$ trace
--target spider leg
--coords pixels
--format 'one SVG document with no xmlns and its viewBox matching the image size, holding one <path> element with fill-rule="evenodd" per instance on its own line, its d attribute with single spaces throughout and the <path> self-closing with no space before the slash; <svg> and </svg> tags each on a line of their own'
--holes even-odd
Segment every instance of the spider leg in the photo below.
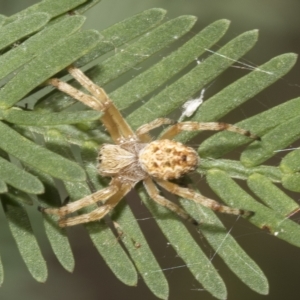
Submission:
<svg viewBox="0 0 300 300">
<path fill-rule="evenodd" d="M 121 185 L 117 192 L 113 194 L 109 200 L 103 205 L 88 213 L 87 213 L 72 217 L 60 219 L 59 224 L 60 227 L 64 227 L 77 225 L 79 224 L 86 223 L 99 220 L 106 216 L 122 199 L 132 188 L 133 187 L 129 184 L 125 184 Z"/>
<path fill-rule="evenodd" d="M 100 87 L 91 81 L 80 69 L 70 66 L 68 69 L 68 71 L 77 81 L 106 107 L 104 116 L 101 119 L 101 120 L 111 135 L 116 136 L 112 133 L 117 129 L 121 135 L 125 138 L 130 138 L 135 136 L 135 135 L 131 128 L 122 116 L 121 114 L 104 90 Z M 116 139 L 115 142 L 119 142 Z"/>
<path fill-rule="evenodd" d="M 239 215 L 249 216 L 253 215 L 253 212 L 235 208 L 228 207 L 221 204 L 216 201 L 201 195 L 197 193 L 193 190 L 188 188 L 183 188 L 171 182 L 160 179 L 156 179 L 157 183 L 165 189 L 170 192 L 179 196 L 193 201 L 211 209 L 215 211 L 228 214 Z"/>
<path fill-rule="evenodd" d="M 147 133 L 152 130 L 163 125 L 168 124 L 174 124 L 175 122 L 174 120 L 167 118 L 158 118 L 149 123 L 145 124 L 141 126 L 136 130 L 136 134 L 137 136 L 145 141 L 149 141 L 147 140 L 145 140 L 145 139 L 150 136 Z M 148 140 L 151 141 L 151 138 Z"/>
<path fill-rule="evenodd" d="M 68 204 L 59 208 L 40 208 L 41 211 L 47 214 L 51 214 L 60 216 L 61 217 L 74 212 L 84 207 L 91 205 L 100 201 L 104 202 L 105 201 L 117 192 L 118 188 L 117 186 L 111 185 L 109 187 L 105 188 L 85 197 L 81 199 Z"/>
<path fill-rule="evenodd" d="M 81 102 L 95 110 L 102 111 L 104 111 L 105 107 L 98 99 L 90 95 L 84 93 L 65 82 L 62 81 L 56 78 L 50 78 L 52 79 L 48 79 L 45 83 L 51 85 L 61 91 L 75 99 Z"/>
<path fill-rule="evenodd" d="M 184 210 L 176 204 L 168 200 L 159 194 L 159 191 L 150 177 L 149 177 L 143 180 L 143 182 L 147 192 L 151 198 L 152 199 L 159 204 L 167 208 L 175 213 L 182 218 L 194 224 L 194 225 L 198 225 L 198 222 L 194 219 Z"/>
<path fill-rule="evenodd" d="M 253 139 L 256 140 L 260 140 L 260 138 L 249 131 L 245 130 L 233 125 L 225 123 L 217 122 L 196 122 L 188 121 L 186 122 L 180 122 L 175 124 L 167 129 L 159 138 L 160 139 L 171 139 L 173 138 L 181 132 L 184 131 L 199 131 L 203 130 L 220 131 L 228 131 L 235 132 Z"/>
<path fill-rule="evenodd" d="M 93 95 L 86 94 L 66 83 L 56 78 L 53 78 L 46 81 L 46 84 L 52 85 L 59 90 L 67 94 L 73 98 L 81 102 L 95 110 L 98 110 L 104 112 L 104 114 L 101 118 L 102 122 L 111 136 L 115 143 L 119 143 L 121 141 L 125 138 L 130 138 L 135 137 L 134 133 L 119 111 L 115 106 L 103 89 L 98 86 L 91 81 L 81 70 L 73 67 L 69 67 L 68 70 L 71 75 L 86 89 Z"/>
</svg>

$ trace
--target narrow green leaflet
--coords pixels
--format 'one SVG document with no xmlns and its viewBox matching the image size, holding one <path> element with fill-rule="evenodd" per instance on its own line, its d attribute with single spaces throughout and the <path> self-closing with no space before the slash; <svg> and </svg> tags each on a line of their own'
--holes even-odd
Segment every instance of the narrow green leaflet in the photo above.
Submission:
<svg viewBox="0 0 300 300">
<path fill-rule="evenodd" d="M 299 210 L 299 205 L 291 198 L 285 194 L 282 190 L 277 187 L 266 177 L 256 173 L 250 176 L 247 181 L 249 188 L 266 204 L 280 214 L 284 216 L 288 216 L 295 211 Z"/>
<path fill-rule="evenodd" d="M 106 29 L 102 30 L 100 33 L 103 38 L 95 48 L 87 54 L 79 59 L 75 64 L 78 67 L 84 66 L 91 61 L 104 54 L 119 47 L 124 44 L 148 31 L 159 24 L 165 16 L 166 12 L 165 10 L 158 8 L 154 8 L 142 12 L 136 15 L 126 19 L 111 26 Z"/>
<path fill-rule="evenodd" d="M 50 15 L 45 13 L 35 13 L 27 16 L 28 17 L 21 18 L 10 24 L 6 26 L 0 27 L 0 50 L 1 50 L 12 44 L 22 38 L 26 37 L 31 34 L 37 31 L 47 24 L 50 19 Z"/>
<path fill-rule="evenodd" d="M 66 19 L 52 26 L 49 26 L 43 30 L 29 38 L 24 42 L 16 47 L 5 53 L 0 56 L 0 78 L 4 78 L 4 77 L 24 64 L 30 60 L 31 60 L 37 55 L 45 51 L 61 40 L 63 40 L 76 31 L 82 26 L 84 21 L 85 21 L 85 17 L 81 16 L 74 16 Z"/>
<path fill-rule="evenodd" d="M 196 18 L 192 16 L 180 16 L 165 23 L 154 29 L 145 35 L 144 35 L 135 42 L 131 44 L 113 56 L 107 59 L 103 62 L 86 73 L 93 81 L 101 86 L 124 73 L 145 60 L 155 53 L 167 46 L 189 31 L 196 21 Z"/>
<path fill-rule="evenodd" d="M 8 18 L 4 15 L 0 14 L 0 27 L 2 27 L 5 22 L 5 20 Z"/>
<path fill-rule="evenodd" d="M 271 60 L 257 68 L 249 74 L 236 81 L 222 90 L 218 93 L 204 102 L 199 108 L 194 116 L 189 120 L 204 122 L 212 121 L 219 119 L 240 105 L 253 97 L 261 91 L 279 79 L 289 71 L 294 65 L 298 56 L 292 53 L 287 53 L 271 59 Z M 211 149 L 210 140 L 200 146 L 199 150 L 210 147 L 210 155 L 218 151 L 222 151 L 227 145 L 231 146 L 232 144 L 236 145 L 236 141 L 226 140 L 223 135 L 221 142 L 219 139 L 218 147 Z M 197 134 L 195 133 L 187 132 L 180 135 L 184 137 L 184 142 L 190 139 Z M 266 120 L 261 119 L 257 126 L 272 126 L 266 124 Z M 238 123 L 241 128 L 249 129 L 244 122 L 243 120 L 242 122 Z M 261 132 L 253 130 L 254 133 L 259 134 Z M 232 134 L 231 137 L 237 136 L 239 134 Z M 233 58 L 229 53 L 228 58 Z M 204 154 L 203 149 L 200 153 Z M 246 124 L 252 126 L 252 121 L 251 124 Z M 220 150 L 219 149 L 219 145 L 221 145 Z"/>
<path fill-rule="evenodd" d="M 22 191 L 33 194 L 39 194 L 44 192 L 44 189 L 42 184 L 39 180 L 39 179 L 29 173 L 6 160 L 0 157 L 0 176 L 1 180 L 14 187 Z"/>
<path fill-rule="evenodd" d="M 26 9 L 15 14 L 7 18 L 5 22 L 6 24 L 31 15 L 34 13 L 45 13 L 49 14 L 51 18 L 52 18 L 59 15 L 69 11 L 81 4 L 82 4 L 89 1 L 86 0 L 43 0 L 34 5 L 31 6 Z"/>
<path fill-rule="evenodd" d="M 74 34 L 62 41 L 56 44 L 51 48 L 41 54 L 31 61 L 14 77 L 0 90 L 0 108 L 6 109 L 12 106 L 20 100 L 36 87 L 55 74 L 72 63 L 74 61 L 86 53 L 96 45 L 99 39 L 99 33 L 93 30 L 79 32 Z"/>
<path fill-rule="evenodd" d="M 300 192 L 300 173 L 294 173 L 292 174 L 284 174 L 282 178 L 282 183 L 285 188 L 291 190 L 291 191 Z"/>
<path fill-rule="evenodd" d="M 130 70 L 137 65 L 148 58 L 156 52 L 162 49 L 173 42 L 178 38 L 188 32 L 194 24 L 196 20 L 194 16 L 183 16 L 169 21 L 154 29 L 147 34 L 143 36 L 135 42 L 131 44 L 113 56 L 105 60 L 100 64 L 86 72 L 87 76 L 93 80 L 96 83 L 101 86 L 118 77 L 125 72 Z M 71 99 L 72 104 L 75 100 Z"/>
<path fill-rule="evenodd" d="M 245 167 L 241 162 L 233 160 L 223 159 L 201 158 L 199 166 L 197 170 L 201 175 L 206 175 L 207 171 L 211 169 L 216 168 L 225 171 L 230 177 L 240 179 L 246 180 L 251 174 L 257 173 L 263 175 L 267 178 L 274 182 L 281 182 L 282 178 L 282 174 L 278 167 L 266 166 L 264 165 L 251 168 Z"/>
<path fill-rule="evenodd" d="M 79 67 L 83 66 L 96 58 L 122 45 L 139 36 L 143 33 L 155 26 L 162 20 L 166 12 L 161 9 L 150 9 L 114 25 L 100 32 L 103 37 L 94 48 L 85 55 L 80 58 L 74 64 Z M 41 99 L 35 106 L 36 109 L 50 111 L 59 111 L 73 104 L 75 100 L 69 97 L 62 97 L 60 92 L 56 91 L 49 96 L 48 95 Z M 59 99 L 59 101 L 54 101 L 55 99 Z"/>
<path fill-rule="evenodd" d="M 197 112 L 195 117 L 193 118 L 198 120 L 197 116 L 206 116 L 200 120 L 202 121 L 208 121 L 220 118 L 247 100 L 253 97 L 261 91 L 279 79 L 289 71 L 294 65 L 296 62 L 298 56 L 293 53 L 288 53 L 276 57 L 255 69 L 247 75 L 239 79 L 203 103 Z M 231 56 L 227 57 L 231 59 Z"/>
<path fill-rule="evenodd" d="M 215 297 L 219 299 L 227 299 L 227 293 L 225 285 L 219 274 L 215 269 L 211 262 L 203 252 L 188 231 L 184 224 L 173 212 L 157 204 L 151 199 L 148 196 L 144 190 L 140 190 L 139 195 L 150 211 L 155 217 L 155 219 L 160 228 L 178 255 L 185 263 L 187 267 L 198 281 L 202 284 L 203 288 L 213 295 Z M 160 270 L 150 268 L 147 273 L 155 273 L 160 272 Z"/>
<path fill-rule="evenodd" d="M 280 164 L 280 169 L 282 170 L 283 174 L 282 183 L 284 187 L 292 191 L 299 192 L 300 192 L 300 172 L 299 174 L 300 168 L 300 150 L 296 150 L 287 154 L 282 160 Z"/>
<path fill-rule="evenodd" d="M 87 122 L 97 120 L 101 117 L 102 113 L 98 111 L 84 111 L 70 112 L 48 113 L 44 113 L 23 111 L 19 109 L 10 109 L 2 111 L 2 117 L 0 111 L 0 116 L 6 121 L 10 123 L 21 125 L 44 126 L 51 126 L 67 124 L 77 124 L 83 122 Z"/>
<path fill-rule="evenodd" d="M 290 243 L 298 247 L 300 246 L 300 226 L 289 219 L 259 203 L 254 199 L 236 183 L 225 172 L 215 169 L 213 169 L 208 172 L 207 179 L 209 185 L 218 196 L 228 205 L 232 207 L 241 208 L 255 213 L 253 216 L 249 217 L 249 221 L 260 228 L 268 230 L 269 233 Z"/>
<path fill-rule="evenodd" d="M 195 60 L 198 57 L 205 52 L 205 49 L 209 48 L 213 45 L 224 35 L 228 28 L 229 24 L 229 20 L 219 20 L 208 26 L 171 54 L 144 72 L 140 74 L 110 94 L 110 96 L 119 109 L 124 109 L 133 103 L 138 101 L 154 90 Z"/>
<path fill-rule="evenodd" d="M 37 281 L 41 282 L 45 282 L 47 278 L 47 268 L 46 263 L 42 255 L 34 234 L 27 214 L 24 208 L 20 205 L 10 200 L 5 201 L 5 197 L 2 196 L 3 205 L 9 222 L 8 223 L 12 234 L 16 242 L 21 255 L 28 269 L 31 274 Z"/>
<path fill-rule="evenodd" d="M 298 116 L 294 118 L 277 126 L 277 127 L 270 131 L 262 137 L 261 136 L 261 141 L 254 142 L 244 150 L 241 156 L 241 162 L 246 166 L 251 167 L 256 166 L 262 163 L 276 154 L 276 150 L 280 150 L 291 144 L 300 138 L 300 117 Z"/>
<path fill-rule="evenodd" d="M 300 170 L 300 149 L 298 150 L 296 150 L 289 153 L 281 160 L 280 167 L 283 173 L 290 173 L 299 172 Z M 296 111 L 297 113 L 299 112 L 297 111 Z"/>
<path fill-rule="evenodd" d="M 215 214 L 209 209 L 200 205 L 195 204 L 193 201 L 180 199 L 180 202 L 189 214 L 199 221 L 199 229 L 204 236 L 215 251 L 215 254 L 221 257 L 229 268 L 236 274 L 238 278 L 255 291 L 261 294 L 268 294 L 268 282 L 266 277 L 257 265 L 244 251 L 230 234 L 228 234 L 228 230 L 221 222 Z"/>
<path fill-rule="evenodd" d="M 45 215 L 44 220 L 45 231 L 48 239 L 51 245 L 52 250 L 60 263 L 67 271 L 72 272 L 75 266 L 75 262 L 74 258 L 66 230 L 59 227 L 57 223 L 57 219 L 46 216 Z"/>
<path fill-rule="evenodd" d="M 0 148 L 19 159 L 23 162 L 48 174 L 57 178 L 73 181 L 81 181 L 85 179 L 85 174 L 83 170 L 77 164 L 62 157 L 34 143 L 23 137 L 4 123 L 0 122 Z"/>
<path fill-rule="evenodd" d="M 165 116 L 191 97 L 204 86 L 220 74 L 243 55 L 253 47 L 257 40 L 257 30 L 247 32 L 233 39 L 216 53 L 212 55 L 188 73 L 183 76 L 177 81 L 166 88 L 156 96 L 152 98 L 140 108 L 136 110 L 127 117 L 127 120 L 134 129 L 156 118 Z M 230 60 L 226 58 L 230 56 Z"/>
<path fill-rule="evenodd" d="M 4 181 L 0 180 L 0 194 L 5 193 L 8 191 L 7 185 L 6 185 Z"/>
<path fill-rule="evenodd" d="M 288 121 L 293 118 L 298 116 L 298 112 L 300 111 L 300 98 L 295 98 L 281 104 L 261 113 L 237 123 L 235 125 L 239 127 L 247 129 L 261 137 L 273 128 L 284 122 Z M 249 138 L 242 135 L 229 132 L 221 132 L 216 134 L 202 142 L 198 150 L 201 156 L 208 156 L 212 158 L 217 158 L 229 152 L 235 148 L 250 142 Z M 294 59 L 291 59 L 291 63 L 293 63 Z"/>
<path fill-rule="evenodd" d="M 0 157 L 0 176 L 1 180 L 21 191 L 22 191 L 33 194 L 40 194 L 44 192 L 44 188 L 41 182 L 34 176 L 23 170 L 19 168 L 15 165 Z"/>
<path fill-rule="evenodd" d="M 113 218 L 117 223 L 116 228 L 120 236 L 121 241 L 125 246 L 129 254 L 145 283 L 155 296 L 161 299 L 168 299 L 169 289 L 168 283 L 161 269 L 142 232 L 137 221 L 131 211 L 127 203 L 123 199 L 123 204 L 119 204 L 116 210 L 119 212 L 117 218 Z M 151 270 L 157 270 L 157 272 L 151 272 Z"/>
</svg>

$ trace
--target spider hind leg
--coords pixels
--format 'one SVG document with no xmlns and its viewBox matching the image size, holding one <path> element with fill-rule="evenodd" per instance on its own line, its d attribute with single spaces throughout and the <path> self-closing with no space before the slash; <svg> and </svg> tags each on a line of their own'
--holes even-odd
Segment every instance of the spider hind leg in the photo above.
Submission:
<svg viewBox="0 0 300 300">
<path fill-rule="evenodd" d="M 183 209 L 176 204 L 168 200 L 159 194 L 159 192 L 153 181 L 148 177 L 148 178 L 144 179 L 144 185 L 147 191 L 147 192 L 151 198 L 153 200 L 162 206 L 166 207 L 167 208 L 178 215 L 180 217 L 185 220 L 189 221 L 191 223 L 196 226 L 200 224 L 193 218 Z"/>
<path fill-rule="evenodd" d="M 182 188 L 175 184 L 161 179 L 156 179 L 157 183 L 165 189 L 170 192 L 180 197 L 188 199 L 207 207 L 214 211 L 228 214 L 237 215 L 241 215 L 245 217 L 250 217 L 255 214 L 254 213 L 254 212 L 237 208 L 234 208 L 227 206 L 221 204 L 216 201 L 201 195 L 192 190 L 188 188 Z"/>
</svg>

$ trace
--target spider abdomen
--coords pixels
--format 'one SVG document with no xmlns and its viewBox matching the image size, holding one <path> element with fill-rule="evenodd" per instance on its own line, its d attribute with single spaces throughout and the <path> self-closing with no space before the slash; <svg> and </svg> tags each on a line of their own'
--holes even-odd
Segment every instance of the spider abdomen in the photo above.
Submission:
<svg viewBox="0 0 300 300">
<path fill-rule="evenodd" d="M 141 150 L 139 154 L 139 162 L 143 170 L 151 176 L 162 179 L 167 180 L 179 178 L 185 174 L 195 170 L 199 162 L 199 158 L 195 150 L 180 143 L 172 140 L 160 140 L 154 141 L 150 143 Z"/>
</svg>

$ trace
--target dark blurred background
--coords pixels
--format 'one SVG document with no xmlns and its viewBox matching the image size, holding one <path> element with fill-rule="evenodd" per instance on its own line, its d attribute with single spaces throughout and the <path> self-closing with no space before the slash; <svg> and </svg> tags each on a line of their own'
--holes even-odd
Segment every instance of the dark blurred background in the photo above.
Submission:
<svg viewBox="0 0 300 300">
<path fill-rule="evenodd" d="M 300 53 L 300 0 L 266 0 L 262 1 L 244 0 L 175 0 L 171 1 L 161 0 L 140 1 L 136 0 L 104 0 L 85 14 L 89 17 L 84 27 L 100 30 L 146 9 L 160 6 L 168 11 L 167 19 L 186 14 L 198 16 L 198 21 L 191 34 L 196 33 L 207 25 L 216 20 L 225 18 L 231 20 L 231 26 L 225 38 L 220 42 L 220 46 L 245 31 L 259 28 L 260 35 L 258 43 L 244 58 L 243 62 L 255 66 L 262 64 L 277 55 L 288 52 Z M 0 298 L 4 300 L 11 299 L 35 300 L 40 299 L 90 299 L 156 299 L 140 279 L 137 287 L 127 287 L 117 280 L 99 256 L 82 227 L 70 230 L 70 237 L 76 261 L 75 271 L 71 274 L 65 271 L 58 263 L 51 250 L 47 241 L 41 236 L 42 249 L 49 267 L 49 276 L 47 282 L 43 284 L 35 282 L 29 274 L 16 249 L 14 242 L 8 234 L 0 233 L 0 250 L 5 270 L 5 281 L 0 290 Z M 258 295 L 242 284 L 226 267 L 217 256 L 213 261 L 228 287 L 230 300 L 270 299 L 274 300 L 291 299 L 299 299 L 300 257 L 300 249 L 290 245 L 263 232 L 240 220 L 226 218 L 224 220 L 235 238 L 262 269 L 269 280 L 270 292 L 268 296 Z M 141 225 L 159 261 L 164 268 L 170 268 L 164 272 L 170 284 L 170 299 L 213 299 L 208 293 L 202 290 L 186 268 L 171 268 L 182 264 L 181 262 L 157 228 L 154 220 L 150 218 Z M 227 117 L 226 121 L 232 123 L 300 95 L 299 63 L 285 77 Z M 0 14 L 11 15 L 37 2 L 32 0 L 0 1 Z M 246 73 L 241 69 L 235 69 L 231 76 L 228 72 L 217 80 L 216 86 L 232 82 L 236 76 L 242 76 Z M 140 211 L 135 212 L 142 218 L 148 215 L 146 210 L 139 205 Z M 0 221 L 1 229 L 7 225 Z M 294 199 L 298 201 L 299 195 L 294 195 Z M 203 249 L 208 248 L 204 240 Z M 293 219 L 299 222 L 299 216 Z M 208 93 L 214 93 L 212 88 Z M 279 155 L 277 162 L 281 161 Z"/>
</svg>

